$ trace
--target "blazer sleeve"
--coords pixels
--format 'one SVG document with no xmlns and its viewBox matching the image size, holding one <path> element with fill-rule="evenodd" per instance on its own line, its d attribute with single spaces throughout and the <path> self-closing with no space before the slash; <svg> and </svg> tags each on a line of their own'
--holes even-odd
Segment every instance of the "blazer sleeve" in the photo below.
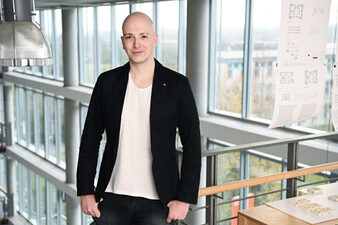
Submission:
<svg viewBox="0 0 338 225">
<path fill-rule="evenodd" d="M 178 190 L 176 195 L 176 199 L 185 202 L 193 204 L 197 204 L 199 185 L 200 181 L 201 159 L 201 143 L 199 121 L 198 113 L 192 92 L 189 82 L 187 78 L 185 78 L 182 92 L 180 97 L 179 110 L 179 114 L 178 125 L 179 133 L 183 147 L 183 156 L 181 170 L 181 178 L 179 184 Z"/>
<path fill-rule="evenodd" d="M 101 139 L 102 139 L 102 134 L 104 130 L 104 122 L 102 100 L 103 102 L 103 85 L 102 76 L 99 76 L 94 88 L 92 94 L 89 106 L 81 139 L 77 171 L 77 196 L 83 195 L 94 194 L 94 182 L 98 157 L 98 153 Z"/>
</svg>

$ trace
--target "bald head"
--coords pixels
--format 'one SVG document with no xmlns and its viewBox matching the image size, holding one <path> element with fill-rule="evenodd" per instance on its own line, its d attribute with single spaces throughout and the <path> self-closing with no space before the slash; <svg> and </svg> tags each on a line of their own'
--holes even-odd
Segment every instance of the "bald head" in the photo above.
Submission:
<svg viewBox="0 0 338 225">
<path fill-rule="evenodd" d="M 144 13 L 140 12 L 134 12 L 126 17 L 122 25 L 122 31 L 124 35 L 126 31 L 126 26 L 135 24 L 136 22 L 140 23 L 141 22 L 145 24 L 145 25 L 149 25 L 153 33 L 154 33 L 154 31 L 153 22 L 149 16 Z"/>
</svg>

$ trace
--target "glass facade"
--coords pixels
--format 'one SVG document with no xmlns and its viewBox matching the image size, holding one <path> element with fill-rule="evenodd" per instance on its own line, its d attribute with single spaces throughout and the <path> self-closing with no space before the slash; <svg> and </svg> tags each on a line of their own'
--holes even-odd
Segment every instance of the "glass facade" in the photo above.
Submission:
<svg viewBox="0 0 338 225">
<path fill-rule="evenodd" d="M 232 118 L 269 123 L 272 117 L 274 101 L 274 81 L 272 66 L 277 54 L 280 17 L 281 0 L 212 0 L 210 18 L 210 41 L 209 82 L 209 112 L 215 114 Z M 159 36 L 157 47 L 154 51 L 155 56 L 162 64 L 178 72 L 185 73 L 186 41 L 187 0 L 175 0 L 131 4 L 111 5 L 78 8 L 79 80 L 81 88 L 92 88 L 100 73 L 124 64 L 129 60 L 121 46 L 122 26 L 123 19 L 131 12 L 140 11 L 149 15 L 154 21 L 154 27 Z M 49 163 L 66 171 L 65 135 L 65 107 L 63 94 L 42 91 L 37 88 L 25 87 L 20 83 L 14 83 L 14 112 L 16 143 L 31 152 L 43 158 Z M 67 223 L 65 193 L 36 173 L 17 162 L 16 171 L 17 199 L 17 210 L 34 225 L 63 225 Z M 251 150 L 241 152 L 233 152 L 220 155 L 216 158 L 217 184 L 222 184 L 286 171 L 285 159 Z M 40 24 L 51 44 L 55 63 L 51 66 L 19 68 L 12 68 L 17 72 L 38 76 L 48 81 L 62 84 L 63 76 L 62 9 L 38 10 L 35 20 Z M 235 215 L 234 207 L 241 209 L 253 206 L 257 206 L 285 197 L 285 191 L 264 195 L 264 193 L 285 188 L 285 180 L 243 189 L 226 192 L 221 198 L 217 198 L 217 216 L 218 224 L 231 224 L 230 220 L 224 221 Z M 310 127 L 312 132 L 331 130 L 330 109 L 331 78 L 335 47 L 336 23 L 338 0 L 332 0 L 327 49 L 327 80 L 325 102 L 322 112 L 315 118 L 288 126 L 294 129 L 303 130 Z M 6 159 L 0 154 L 0 187 L 6 188 Z M 88 108 L 88 104 L 79 102 L 80 132 L 82 132 Z M 306 176 L 305 183 L 320 181 L 327 178 L 322 174 Z M 3 88 L 0 83 L 0 121 L 4 122 Z M 209 139 L 207 149 L 214 149 L 225 146 L 224 143 Z M 258 195 L 255 199 L 242 201 L 236 205 L 228 202 L 238 198 Z M 106 139 L 105 134 L 101 143 L 97 171 L 99 170 Z M 94 220 L 89 216 L 81 213 L 82 225 L 88 225 Z"/>
<path fill-rule="evenodd" d="M 64 193 L 56 188 L 56 187 L 32 171 L 29 170 L 24 166 L 17 162 L 17 181 L 19 185 L 17 190 L 18 202 L 17 207 L 21 214 L 30 221 L 33 225 L 45 225 L 49 224 L 54 225 L 66 225 L 66 217 Z"/>
<path fill-rule="evenodd" d="M 210 79 L 209 110 L 213 113 L 247 119 L 260 122 L 267 124 L 271 121 L 274 107 L 274 95 L 275 81 L 272 69 L 274 63 L 277 59 L 278 41 L 281 11 L 281 0 L 265 0 L 235 1 L 213 0 L 211 10 L 211 22 L 210 65 Z M 333 0 L 331 6 L 327 46 L 326 50 L 327 70 L 327 74 L 324 104 L 320 113 L 314 118 L 289 125 L 286 127 L 311 133 L 321 131 L 331 131 L 332 127 L 330 107 L 331 103 L 331 80 L 333 64 L 336 26 L 337 6 L 337 1 Z"/>
<path fill-rule="evenodd" d="M 41 156 L 58 165 L 65 169 L 65 149 L 64 126 L 64 104 L 63 99 L 58 98 L 58 97 L 35 91 L 29 89 L 24 87 L 17 86 L 15 89 L 16 99 L 16 121 L 17 139 L 20 144 L 35 152 Z"/>
</svg>

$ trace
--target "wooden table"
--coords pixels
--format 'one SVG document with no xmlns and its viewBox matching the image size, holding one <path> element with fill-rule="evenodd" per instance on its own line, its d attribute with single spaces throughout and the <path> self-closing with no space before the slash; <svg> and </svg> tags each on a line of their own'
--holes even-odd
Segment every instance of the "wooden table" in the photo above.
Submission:
<svg viewBox="0 0 338 225">
<path fill-rule="evenodd" d="M 239 225 L 309 225 L 310 223 L 305 222 L 293 216 L 287 214 L 271 207 L 264 205 L 265 206 L 261 206 L 245 210 L 239 211 L 238 216 Z M 336 220 L 327 221 L 327 222 L 318 223 L 315 225 L 338 225 L 338 219 L 334 219 Z"/>
</svg>

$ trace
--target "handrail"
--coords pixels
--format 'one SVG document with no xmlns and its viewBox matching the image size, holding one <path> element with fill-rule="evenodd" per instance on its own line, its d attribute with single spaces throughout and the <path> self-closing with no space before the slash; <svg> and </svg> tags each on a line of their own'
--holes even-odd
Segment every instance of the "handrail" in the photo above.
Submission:
<svg viewBox="0 0 338 225">
<path fill-rule="evenodd" d="M 279 145 L 293 143 L 302 141 L 306 141 L 310 140 L 317 139 L 334 136 L 338 136 L 338 132 L 336 131 L 332 131 L 334 132 L 329 132 L 318 134 L 302 135 L 304 136 L 293 137 L 281 139 L 277 139 L 271 140 L 252 143 L 224 147 L 212 150 L 204 151 L 202 151 L 202 157 L 205 157 L 218 155 L 226 153 L 235 152 L 246 151 L 244 150 L 252 149 L 268 147 L 276 145 Z M 182 147 L 180 147 L 176 150 L 180 153 L 184 153 Z"/>
<path fill-rule="evenodd" d="M 8 193 L 6 190 L 1 187 L 0 188 L 0 192 L 2 192 L 7 195 Z"/>
<path fill-rule="evenodd" d="M 328 133 L 318 134 L 313 134 L 296 137 L 287 138 L 281 139 L 277 139 L 265 141 L 246 144 L 237 145 L 235 146 L 225 147 L 213 150 L 203 151 L 202 154 L 203 157 L 217 155 L 225 153 L 234 152 L 244 151 L 249 149 L 253 149 L 272 146 L 285 144 L 303 141 L 306 141 L 316 139 L 338 135 L 338 132 L 326 132 Z"/>
<path fill-rule="evenodd" d="M 292 178 L 305 175 L 311 174 L 338 169 L 338 162 L 332 162 L 334 163 L 329 163 L 306 168 L 285 172 L 254 178 L 238 181 L 232 182 L 225 184 L 207 187 L 199 189 L 199 197 L 211 195 L 227 191 L 236 190 L 242 188 L 253 186 L 266 183 Z"/>
</svg>

